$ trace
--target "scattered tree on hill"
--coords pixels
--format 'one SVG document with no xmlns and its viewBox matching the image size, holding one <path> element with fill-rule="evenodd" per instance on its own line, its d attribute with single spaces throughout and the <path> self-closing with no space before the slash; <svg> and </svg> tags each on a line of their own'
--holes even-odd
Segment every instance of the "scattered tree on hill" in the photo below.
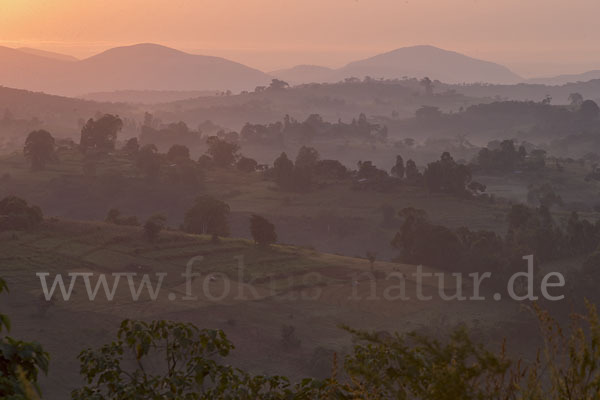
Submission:
<svg viewBox="0 0 600 400">
<path fill-rule="evenodd" d="M 137 216 L 132 216 L 126 217 L 122 216 L 120 210 L 116 209 L 117 208 L 113 208 L 109 210 L 105 219 L 105 222 L 114 224 L 118 225 L 131 226 L 140 226 Z"/>
<path fill-rule="evenodd" d="M 268 89 L 273 90 L 282 90 L 289 87 L 289 84 L 286 82 L 282 80 L 276 79 L 272 79 L 272 80 L 268 88 Z"/>
<path fill-rule="evenodd" d="M 406 181 L 409 185 L 416 186 L 421 184 L 423 177 L 422 173 L 418 169 L 415 162 L 411 158 L 406 163 L 405 173 Z"/>
<path fill-rule="evenodd" d="M 405 168 L 403 159 L 401 155 L 397 155 L 395 164 L 392 168 L 391 171 L 391 175 L 400 179 L 403 179 L 404 177 L 405 172 Z"/>
<path fill-rule="evenodd" d="M 600 115 L 600 108 L 597 103 L 592 100 L 586 100 L 582 102 L 582 103 L 579 109 L 579 113 L 584 121 L 589 122 L 597 120 Z"/>
<path fill-rule="evenodd" d="M 349 174 L 348 170 L 339 160 L 333 160 L 327 159 L 325 160 L 319 160 L 315 167 L 315 174 L 320 178 L 328 178 L 337 180 L 341 180 L 346 178 Z"/>
<path fill-rule="evenodd" d="M 170 147 L 167 153 L 167 159 L 172 162 L 180 161 L 185 160 L 190 160 L 190 151 L 188 147 L 184 145 L 175 144 Z"/>
<path fill-rule="evenodd" d="M 148 180 L 152 181 L 156 181 L 159 177 L 161 166 L 161 159 L 157 149 L 155 145 L 150 144 L 142 147 L 138 153 L 136 163 L 138 169 L 144 173 Z"/>
<path fill-rule="evenodd" d="M 459 269 L 462 256 L 462 247 L 458 238 L 451 230 L 443 226 L 431 224 L 428 220 L 425 211 L 412 208 L 405 208 L 399 212 L 399 216 L 404 220 L 399 232 L 395 236 L 392 241 L 392 246 L 400 250 L 400 261 L 413 264 L 420 264 L 451 271 Z"/>
<path fill-rule="evenodd" d="M 294 165 L 285 152 L 284 152 L 274 161 L 273 172 L 275 181 L 280 188 L 288 190 L 293 188 L 294 184 L 293 180 L 294 174 Z"/>
<path fill-rule="evenodd" d="M 123 128 L 123 121 L 117 116 L 109 114 L 106 114 L 97 120 L 89 119 L 83 127 L 81 133 L 80 147 L 85 152 L 89 150 L 93 150 L 107 152 L 114 150 L 118 133 Z"/>
<path fill-rule="evenodd" d="M 320 157 L 318 152 L 315 148 L 307 146 L 302 146 L 299 150 L 295 162 L 294 167 L 302 169 L 314 169 Z"/>
<path fill-rule="evenodd" d="M 207 138 L 206 142 L 208 146 L 207 154 L 210 155 L 215 166 L 223 168 L 232 166 L 238 157 L 239 145 L 235 143 L 231 143 L 216 136 L 211 136 Z"/>
<path fill-rule="evenodd" d="M 277 240 L 277 236 L 275 230 L 275 226 L 265 218 L 259 215 L 253 214 L 250 218 L 250 231 L 255 243 L 261 246 L 266 246 L 275 243 Z"/>
<path fill-rule="evenodd" d="M 526 149 L 522 145 L 517 149 L 513 140 L 503 140 L 496 149 L 489 146 L 480 150 L 476 159 L 476 167 L 487 172 L 511 172 L 524 167 L 527 155 Z"/>
<path fill-rule="evenodd" d="M 40 224 L 43 220 L 43 214 L 40 208 L 36 206 L 29 206 L 27 202 L 23 199 L 15 196 L 8 196 L 1 200 L 0 201 L 0 231 L 13 230 L 22 230 L 31 229 Z"/>
<path fill-rule="evenodd" d="M 424 88 L 426 96 L 432 96 L 433 94 L 433 83 L 429 77 L 424 77 L 419 83 Z"/>
<path fill-rule="evenodd" d="M 157 214 L 150 217 L 145 223 L 143 228 L 145 236 L 148 241 L 153 243 L 156 242 L 161 231 L 165 228 L 166 220 L 165 216 Z"/>
<path fill-rule="evenodd" d="M 571 93 L 568 98 L 568 102 L 569 101 L 571 106 L 574 108 L 578 109 L 584 101 L 583 97 L 580 93 L 574 92 L 576 93 Z"/>
<path fill-rule="evenodd" d="M 131 155 L 135 155 L 139 151 L 140 147 L 138 139 L 134 137 L 127 140 L 122 150 L 127 154 L 131 156 Z"/>
<path fill-rule="evenodd" d="M 229 230 L 228 217 L 230 213 L 230 206 L 224 202 L 207 195 L 204 195 L 197 198 L 194 204 L 186 213 L 184 217 L 184 223 L 183 227 L 186 232 L 198 234 L 206 234 L 216 236 L 229 236 Z"/>
<path fill-rule="evenodd" d="M 237 165 L 237 169 L 241 171 L 250 173 L 251 172 L 255 172 L 258 166 L 258 165 L 257 161 L 251 158 L 241 156 L 237 162 L 236 167 Z"/>
<path fill-rule="evenodd" d="M 426 188 L 432 192 L 441 192 L 461 195 L 466 193 L 466 188 L 471 180 L 471 170 L 465 165 L 456 163 L 448 152 L 444 152 L 439 161 L 429 163 L 423 175 Z"/>
<path fill-rule="evenodd" d="M 32 170 L 40 170 L 44 169 L 47 163 L 56 159 L 55 150 L 55 141 L 51 134 L 44 130 L 38 130 L 30 133 L 29 134 L 26 140 L 24 148 L 24 156 L 30 160 Z"/>
</svg>

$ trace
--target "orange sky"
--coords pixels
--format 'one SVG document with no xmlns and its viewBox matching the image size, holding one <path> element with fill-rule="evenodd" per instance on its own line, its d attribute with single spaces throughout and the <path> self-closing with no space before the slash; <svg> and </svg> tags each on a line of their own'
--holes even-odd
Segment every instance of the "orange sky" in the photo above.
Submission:
<svg viewBox="0 0 600 400">
<path fill-rule="evenodd" d="M 197 53 L 223 56 L 263 70 L 270 70 L 302 63 L 318 64 L 336 67 L 358 58 L 404 46 L 418 44 L 430 44 L 505 64 L 525 76 L 580 71 L 600 67 L 600 0 L 228 0 L 0 0 L 0 44 L 12 47 L 27 46 L 63 52 L 83 57 L 116 45 L 150 42 L 158 43 Z"/>
</svg>

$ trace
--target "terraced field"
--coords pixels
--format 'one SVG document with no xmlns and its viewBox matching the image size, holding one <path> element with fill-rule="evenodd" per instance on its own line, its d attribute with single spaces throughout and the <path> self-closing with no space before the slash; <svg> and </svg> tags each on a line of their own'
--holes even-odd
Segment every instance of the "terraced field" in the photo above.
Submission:
<svg viewBox="0 0 600 400">
<path fill-rule="evenodd" d="M 309 249 L 279 245 L 263 248 L 243 239 L 224 239 L 214 244 L 210 238 L 173 231 L 162 232 L 158 242 L 151 244 L 144 239 L 141 228 L 117 226 L 101 223 L 49 219 L 35 232 L 3 233 L 0 237 L 0 273 L 8 282 L 11 292 L 0 300 L 0 309 L 12 317 L 15 337 L 40 341 L 52 356 L 50 375 L 42 381 L 46 399 L 63 398 L 79 383 L 77 355 L 82 349 L 111 341 L 121 320 L 126 318 L 169 319 L 193 322 L 198 326 L 224 329 L 237 348 L 232 357 L 233 363 L 257 372 L 285 373 L 294 377 L 326 374 L 331 352 L 345 353 L 351 346 L 350 338 L 338 325 L 345 324 L 362 329 L 400 331 L 420 329 L 437 330 L 462 322 L 479 326 L 493 326 L 500 315 L 506 322 L 515 316 L 516 305 L 496 302 L 494 317 L 490 317 L 488 304 L 433 301 L 382 300 L 381 293 L 397 282 L 385 278 L 392 272 L 405 274 L 407 294 L 415 292 L 412 266 L 375 262 L 374 280 L 367 260 L 319 253 Z M 108 301 L 102 288 L 91 302 L 82 277 L 78 278 L 68 302 L 64 300 L 58 287 L 51 304 L 43 300 L 40 280 L 35 274 L 41 272 L 50 273 L 47 279 L 49 288 L 56 274 L 63 274 L 68 290 L 68 273 L 89 273 L 92 289 L 100 274 L 106 274 L 112 288 L 114 273 L 135 274 L 135 285 L 147 274 L 154 288 L 159 282 L 158 273 L 166 274 L 157 297 L 153 301 L 145 287 L 138 301 L 134 301 L 125 276 L 118 284 L 112 301 Z M 284 325 L 293 326 L 300 345 L 292 350 L 283 345 L 281 330 Z M 190 258 L 203 256 L 193 263 L 193 272 L 202 274 L 192 279 L 190 285 L 195 300 L 185 300 L 189 285 L 183 275 Z M 437 291 L 437 281 L 425 281 L 425 293 Z M 240 257 L 244 260 L 242 274 L 239 265 Z"/>
</svg>

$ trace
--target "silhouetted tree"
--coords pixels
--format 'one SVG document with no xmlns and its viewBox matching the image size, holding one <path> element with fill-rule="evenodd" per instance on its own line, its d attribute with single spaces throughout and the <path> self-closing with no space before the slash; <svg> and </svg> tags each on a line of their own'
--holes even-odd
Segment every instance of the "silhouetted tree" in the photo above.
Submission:
<svg viewBox="0 0 600 400">
<path fill-rule="evenodd" d="M 292 161 L 288 158 L 286 153 L 284 151 L 274 162 L 273 172 L 275 181 L 279 187 L 288 190 L 292 188 L 294 184 L 293 180 L 294 170 L 294 165 Z"/>
<path fill-rule="evenodd" d="M 130 138 L 126 143 L 122 150 L 129 155 L 136 155 L 140 148 L 140 146 L 137 138 L 133 137 L 135 138 Z"/>
<path fill-rule="evenodd" d="M 391 171 L 391 175 L 398 178 L 403 179 L 404 177 L 405 172 L 405 168 L 403 159 L 401 155 L 397 155 L 395 164 L 392 168 Z"/>
<path fill-rule="evenodd" d="M 14 196 L 8 196 L 0 201 L 0 231 L 32 229 L 38 225 L 43 221 L 43 214 L 40 208 L 36 206 L 30 206 L 24 199 Z"/>
<path fill-rule="evenodd" d="M 419 83 L 424 88 L 426 96 L 432 96 L 433 94 L 433 83 L 429 77 L 424 77 Z"/>
<path fill-rule="evenodd" d="M 289 85 L 287 82 L 277 79 L 272 79 L 272 80 L 269 86 L 269 89 L 274 90 L 282 90 L 290 86 Z"/>
<path fill-rule="evenodd" d="M 259 215 L 253 214 L 250 218 L 250 231 L 255 243 L 259 245 L 264 246 L 277 242 L 277 236 L 275 230 L 275 226 L 265 218 Z"/>
<path fill-rule="evenodd" d="M 175 144 L 170 147 L 170 148 L 167 153 L 167 158 L 169 161 L 188 160 L 190 159 L 190 151 L 188 147 L 184 145 Z"/>
<path fill-rule="evenodd" d="M 228 167 L 233 165 L 238 157 L 239 145 L 235 143 L 231 143 L 216 136 L 209 136 L 206 142 L 208 146 L 207 152 L 211 157 L 214 164 L 219 167 Z"/>
<path fill-rule="evenodd" d="M 583 97 L 580 93 L 574 92 L 576 93 L 571 93 L 568 98 L 569 101 L 571 106 L 575 108 L 579 108 L 583 102 L 584 101 Z"/>
<path fill-rule="evenodd" d="M 89 150 L 106 151 L 110 151 L 114 150 L 118 132 L 123 128 L 123 121 L 117 116 L 109 114 L 106 114 L 97 120 L 89 119 L 83 127 L 81 133 L 81 137 L 80 144 L 81 148 L 84 152 Z"/>
<path fill-rule="evenodd" d="M 584 100 L 579 108 L 579 112 L 583 120 L 588 121 L 592 121 L 597 120 L 600 114 L 600 109 L 596 103 L 592 100 Z"/>
<path fill-rule="evenodd" d="M 163 215 L 157 214 L 150 217 L 145 223 L 143 228 L 146 239 L 151 242 L 155 242 L 157 240 L 160 233 L 164 228 L 166 223 L 166 219 Z"/>
<path fill-rule="evenodd" d="M 40 170 L 45 168 L 46 163 L 56 159 L 55 152 L 55 141 L 51 134 L 44 130 L 39 130 L 30 132 L 26 140 L 24 148 L 24 156 L 29 159 L 31 163 L 31 168 L 34 170 Z"/>
<path fill-rule="evenodd" d="M 142 147 L 138 153 L 136 163 L 137 167 L 144 173 L 149 180 L 153 181 L 157 180 L 160 173 L 161 163 L 160 155 L 158 153 L 156 146 L 152 144 L 150 144 Z"/>
<path fill-rule="evenodd" d="M 420 185 L 423 177 L 421 173 L 418 169 L 415 162 L 411 159 L 409 159 L 406 163 L 405 173 L 406 177 L 406 181 L 411 185 Z"/>
<path fill-rule="evenodd" d="M 217 236 L 229 236 L 229 229 L 228 218 L 230 211 L 229 205 L 224 202 L 207 195 L 204 195 L 197 198 L 194 204 L 186 213 L 184 217 L 184 230 L 191 233 L 200 234 L 207 234 Z"/>
<path fill-rule="evenodd" d="M 238 169 L 239 170 L 245 172 L 252 172 L 256 171 L 258 164 L 256 160 L 247 157 L 241 156 L 236 165 Z"/>
</svg>

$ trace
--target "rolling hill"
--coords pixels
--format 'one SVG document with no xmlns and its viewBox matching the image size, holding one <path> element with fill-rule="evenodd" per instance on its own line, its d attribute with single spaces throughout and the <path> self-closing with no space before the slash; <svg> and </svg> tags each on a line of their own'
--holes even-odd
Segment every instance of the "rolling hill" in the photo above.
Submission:
<svg viewBox="0 0 600 400">
<path fill-rule="evenodd" d="M 565 74 L 552 77 L 533 78 L 526 81 L 529 83 L 535 84 L 554 85 L 564 85 L 569 83 L 588 82 L 588 81 L 600 79 L 600 70 L 593 70 L 582 73 L 576 74 Z"/>
<path fill-rule="evenodd" d="M 62 61 L 78 61 L 78 59 L 72 56 L 54 52 L 46 51 L 38 49 L 25 47 L 22 47 L 17 49 L 18 50 L 25 53 Z"/>
<path fill-rule="evenodd" d="M 333 70 L 326 74 L 326 67 L 313 67 L 299 66 L 286 70 L 278 71 L 271 73 L 277 77 L 288 78 L 291 82 L 300 81 L 304 83 L 313 82 L 338 81 L 350 77 L 362 78 L 368 76 L 379 78 L 398 79 L 404 77 L 422 78 L 426 76 L 448 83 L 471 83 L 475 82 L 498 83 L 516 83 L 523 79 L 505 67 L 498 64 L 473 58 L 451 51 L 425 45 L 401 48 L 369 58 L 353 62 L 339 69 Z"/>
<path fill-rule="evenodd" d="M 123 90 L 173 90 L 177 91 L 200 90 L 230 90 L 234 91 L 249 90 L 269 82 L 271 77 L 262 72 L 222 58 L 191 54 L 155 44 L 139 44 L 137 45 L 114 48 L 89 58 L 78 61 L 68 61 L 37 52 L 22 51 L 5 47 L 0 48 L 0 85 L 17 88 L 70 96 L 93 92 L 101 92 Z"/>
</svg>

